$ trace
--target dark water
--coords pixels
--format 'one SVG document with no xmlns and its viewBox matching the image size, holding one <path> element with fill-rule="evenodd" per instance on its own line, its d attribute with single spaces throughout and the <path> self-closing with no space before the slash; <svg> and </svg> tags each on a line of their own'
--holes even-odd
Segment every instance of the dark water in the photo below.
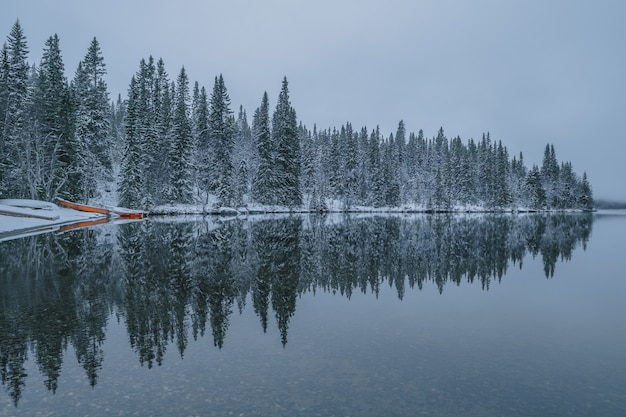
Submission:
<svg viewBox="0 0 626 417">
<path fill-rule="evenodd" d="M 626 215 L 609 214 L 512 216 L 308 217 L 257 218 L 246 220 L 153 220 L 22 238 L 0 244 L 0 415 L 347 416 L 626 416 Z"/>
</svg>

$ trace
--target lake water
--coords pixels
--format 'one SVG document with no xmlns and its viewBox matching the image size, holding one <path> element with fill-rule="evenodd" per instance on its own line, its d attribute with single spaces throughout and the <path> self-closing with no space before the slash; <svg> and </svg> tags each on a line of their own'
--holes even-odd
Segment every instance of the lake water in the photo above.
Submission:
<svg viewBox="0 0 626 417">
<path fill-rule="evenodd" d="M 158 219 L 27 237 L 0 243 L 0 416 L 6 415 L 321 416 L 624 416 L 626 407 L 626 211 L 591 214 L 531 215 L 260 217 L 248 219 L 188 218 Z"/>
</svg>

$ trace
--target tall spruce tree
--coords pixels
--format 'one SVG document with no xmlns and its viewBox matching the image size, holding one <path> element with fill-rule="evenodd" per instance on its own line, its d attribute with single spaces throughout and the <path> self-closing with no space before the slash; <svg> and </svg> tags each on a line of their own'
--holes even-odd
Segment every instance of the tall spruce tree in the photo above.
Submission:
<svg viewBox="0 0 626 417">
<path fill-rule="evenodd" d="M 277 187 L 274 191 L 278 198 L 278 204 L 290 207 L 296 207 L 302 205 L 302 196 L 300 186 L 300 146 L 298 137 L 296 113 L 290 102 L 287 77 L 284 77 L 281 90 L 272 120 L 272 140 L 275 145 L 275 168 L 274 173 L 278 182 Z"/>
<path fill-rule="evenodd" d="M 76 134 L 79 141 L 80 170 L 82 174 L 82 190 L 81 201 L 87 201 L 96 195 L 98 182 L 112 179 L 111 145 L 109 119 L 108 114 L 109 108 L 107 86 L 104 80 L 106 69 L 100 46 L 96 38 L 93 38 L 84 59 L 80 62 L 73 83 L 76 108 Z"/>
<path fill-rule="evenodd" d="M 173 131 L 172 144 L 170 150 L 171 183 L 172 189 L 172 194 L 171 198 L 172 202 L 183 203 L 191 203 L 193 200 L 193 186 L 192 182 L 193 172 L 193 151 L 192 147 L 193 143 L 189 103 L 190 99 L 189 84 L 187 75 L 183 66 L 177 79 L 174 111 L 173 120 Z"/>
<path fill-rule="evenodd" d="M 526 181 L 526 191 L 528 198 L 528 205 L 530 209 L 537 210 L 543 210 L 546 206 L 546 193 L 542 183 L 542 176 L 538 166 L 534 164 L 529 172 Z"/>
<path fill-rule="evenodd" d="M 213 150 L 215 168 L 215 190 L 218 206 L 230 206 L 234 204 L 235 200 L 236 189 L 234 180 L 235 174 L 233 163 L 234 141 L 234 132 L 235 134 L 233 114 L 230 108 L 230 99 L 227 92 L 222 75 L 215 78 L 215 82 L 212 94 L 210 100 L 210 109 L 208 122 L 211 142 Z"/>
<path fill-rule="evenodd" d="M 578 198 L 578 203 L 580 208 L 584 210 L 593 210 L 593 192 L 586 172 L 583 172 L 583 178 L 581 182 L 580 189 L 580 195 Z"/>
<path fill-rule="evenodd" d="M 76 147 L 71 126 L 74 115 L 72 110 L 68 103 L 69 86 L 65 77 L 58 36 L 55 34 L 46 41 L 38 73 L 36 91 L 36 100 L 38 107 L 39 142 L 37 147 L 40 151 L 37 160 L 39 174 L 36 183 L 37 197 L 46 200 L 50 200 L 60 194 L 68 194 L 69 187 L 67 174 L 76 169 Z"/>
<path fill-rule="evenodd" d="M 175 88 L 170 83 L 163 59 L 160 58 L 157 63 L 155 84 L 153 92 L 154 96 L 153 101 L 156 120 L 157 140 L 156 147 L 158 150 L 154 156 L 155 160 L 154 162 L 159 173 L 158 182 L 160 184 L 157 202 L 164 202 L 171 194 L 171 170 L 168 150 L 171 148 L 173 125 L 173 113 Z"/>
<path fill-rule="evenodd" d="M 358 171 L 359 164 L 358 157 L 359 157 L 357 136 L 353 130 L 352 125 L 348 122 L 345 126 L 345 133 L 342 127 L 342 134 L 344 146 L 343 145 L 344 159 L 344 206 L 346 209 L 350 209 L 357 202 L 358 194 L 358 188 L 359 184 L 358 179 L 359 172 Z"/>
<path fill-rule="evenodd" d="M 555 149 L 553 144 L 546 144 L 541 169 L 542 182 L 546 193 L 546 199 L 547 207 L 550 209 L 560 208 L 560 204 L 558 192 L 559 172 L 559 166 L 556 158 Z"/>
<path fill-rule="evenodd" d="M 24 180 L 27 176 L 26 167 L 26 132 L 29 68 L 27 61 L 28 49 L 26 38 L 18 19 L 13 26 L 7 40 L 6 52 L 3 52 L 2 73 L 6 91 L 2 93 L 4 109 L 4 114 L 0 115 L 3 120 L 2 130 L 0 134 L 0 196 L 21 197 L 27 197 L 27 185 Z"/>
<path fill-rule="evenodd" d="M 251 181 L 252 181 L 251 174 L 256 168 L 256 150 L 253 145 L 251 129 L 247 119 L 247 114 L 241 105 L 235 123 L 235 147 L 233 155 L 233 166 L 237 167 L 236 182 L 236 186 L 237 192 L 235 198 L 235 205 L 244 205 L 249 194 Z"/>
<path fill-rule="evenodd" d="M 192 115 L 195 149 L 196 147 L 195 157 L 195 163 L 197 168 L 196 177 L 196 183 L 200 194 L 204 194 L 205 204 L 209 195 L 212 190 L 212 180 L 214 172 L 213 156 L 210 141 L 209 116 L 209 106 L 208 99 L 205 87 L 201 87 L 198 91 L 194 86 L 194 103 L 192 107 Z"/>
<path fill-rule="evenodd" d="M 262 99 L 261 104 L 254 114 L 252 130 L 258 158 L 258 168 L 253 178 L 252 189 L 253 198 L 258 202 L 262 204 L 277 204 L 276 196 L 274 192 L 276 178 L 274 172 L 274 147 L 272 141 L 269 113 L 269 101 L 267 92 L 264 92 Z"/>
<path fill-rule="evenodd" d="M 120 174 L 120 183 L 118 191 L 119 203 L 121 206 L 131 208 L 140 208 L 143 192 L 143 183 L 141 164 L 142 144 L 139 123 L 140 115 L 140 92 L 136 78 L 133 75 L 129 89 L 126 116 L 124 121 L 125 129 L 125 143 Z"/>
</svg>

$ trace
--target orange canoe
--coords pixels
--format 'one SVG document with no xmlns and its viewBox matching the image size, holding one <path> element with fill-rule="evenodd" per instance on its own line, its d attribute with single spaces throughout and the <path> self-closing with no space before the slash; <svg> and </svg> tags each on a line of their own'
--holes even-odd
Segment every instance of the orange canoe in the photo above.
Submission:
<svg viewBox="0 0 626 417">
<path fill-rule="evenodd" d="M 127 219 L 142 219 L 144 216 L 144 212 L 140 210 L 136 210 L 119 207 L 111 207 L 110 210 L 111 215 L 116 216 Z"/>
<path fill-rule="evenodd" d="M 110 215 L 110 211 L 107 209 L 96 207 L 86 205 L 72 202 L 59 198 L 57 198 L 56 203 L 63 207 L 72 209 L 85 212 L 100 213 L 98 214 Z"/>
</svg>

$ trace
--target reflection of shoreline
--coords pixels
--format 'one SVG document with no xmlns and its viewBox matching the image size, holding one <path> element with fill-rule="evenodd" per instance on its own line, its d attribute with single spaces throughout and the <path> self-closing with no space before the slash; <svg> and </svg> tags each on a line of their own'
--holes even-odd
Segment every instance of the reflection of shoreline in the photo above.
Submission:
<svg viewBox="0 0 626 417">
<path fill-rule="evenodd" d="M 394 289 L 401 300 L 408 289 L 422 289 L 425 283 L 433 283 L 441 294 L 447 284 L 477 283 L 486 291 L 494 281 L 500 282 L 511 263 L 521 265 L 526 256 L 541 256 L 546 277 L 551 277 L 558 262 L 570 259 L 575 248 L 588 242 L 595 214 L 492 215 L 472 214 L 456 216 L 437 215 L 288 216 L 245 219 L 198 219 L 170 222 L 152 219 L 122 225 L 75 229 L 65 233 L 39 235 L 0 244 L 0 369 L 4 386 L 17 404 L 25 384 L 24 364 L 30 349 L 48 388 L 54 392 L 66 349 L 71 343 L 91 385 L 95 385 L 105 358 L 101 349 L 111 311 L 125 323 L 131 347 L 145 366 L 161 365 L 167 348 L 174 344 L 182 356 L 190 340 L 210 334 L 217 349 L 228 345 L 229 317 L 238 310 L 252 307 L 264 332 L 272 325 L 279 329 L 282 345 L 287 345 L 290 319 L 294 316 L 300 294 L 319 291 L 338 293 L 348 298 L 356 291 L 377 296 L 383 285 Z"/>
<path fill-rule="evenodd" d="M 613 218 L 626 216 L 626 209 L 601 209 L 603 210 L 599 210 L 594 213 L 594 219 Z"/>
</svg>

